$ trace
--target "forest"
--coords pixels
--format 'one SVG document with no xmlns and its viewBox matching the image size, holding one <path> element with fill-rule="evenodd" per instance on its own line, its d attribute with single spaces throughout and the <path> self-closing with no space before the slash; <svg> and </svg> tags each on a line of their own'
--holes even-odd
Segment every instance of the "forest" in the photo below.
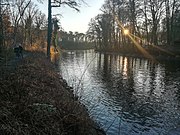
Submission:
<svg viewBox="0 0 180 135">
<path fill-rule="evenodd" d="M 126 49 L 130 50 L 134 50 L 134 46 L 132 42 L 127 35 L 124 34 L 124 30 L 127 29 L 131 35 L 132 38 L 142 46 L 146 48 L 150 47 L 147 45 L 156 46 L 171 46 L 180 44 L 180 34 L 179 36 L 180 30 L 180 0 L 106 0 L 104 4 L 100 10 L 102 11 L 102 14 L 98 14 L 95 18 L 92 18 L 89 24 L 89 28 L 87 32 L 88 37 L 95 42 L 97 49 L 104 50 L 121 50 L 124 46 L 123 52 Z"/>
<path fill-rule="evenodd" d="M 172 47 L 179 44 L 180 40 L 180 0 L 105 0 L 105 1 L 101 8 L 101 14 L 99 14 L 90 20 L 87 32 L 83 33 L 69 31 L 69 32 L 64 31 L 60 23 L 62 21 L 57 17 L 52 18 L 52 28 L 53 28 L 51 44 L 56 47 L 57 45 L 65 48 L 69 46 L 74 49 L 78 46 L 88 45 L 94 47 L 92 44 L 95 44 L 96 50 L 112 51 L 116 50 L 120 50 L 125 52 L 130 52 L 134 50 L 134 43 L 132 39 L 146 49 L 155 46 Z M 18 0 L 13 2 L 9 0 L 5 0 L 0 3 L 0 24 L 1 28 L 0 33 L 0 53 L 6 48 L 11 48 L 18 43 L 22 44 L 24 48 L 33 47 L 38 48 L 42 48 L 46 49 L 47 36 L 48 24 L 47 16 L 43 12 L 39 10 L 38 6 L 31 0 Z M 129 35 L 131 35 L 132 40 L 126 35 L 124 33 L 125 28 L 129 31 Z M 69 6 L 76 9 L 77 5 L 72 5 L 75 3 L 69 3 L 72 1 L 68 1 Z"/>
<path fill-rule="evenodd" d="M 47 15 L 40 11 L 38 6 L 34 3 L 36 1 L 28 0 L 21 0 L 13 1 L 9 0 L 5 0 L 0 2 L 0 27 L 1 25 L 0 34 L 0 55 L 5 50 L 9 48 L 13 48 L 15 45 L 20 43 L 26 49 L 30 48 L 39 49 L 46 49 L 47 43 L 48 23 L 48 19 Z M 60 23 L 60 19 L 57 17 L 53 16 L 52 21 L 52 28 L 53 30 L 51 34 L 52 36 L 51 45 L 53 46 L 57 46 L 57 45 L 62 47 L 62 44 L 66 45 L 69 44 L 73 43 L 74 46 L 81 44 L 83 43 L 81 42 L 88 42 L 86 37 L 84 33 L 74 32 L 74 33 L 71 31 L 67 32 L 63 30 Z M 61 1 L 62 4 L 65 4 L 78 11 L 80 9 L 75 9 L 78 5 L 78 3 L 71 1 Z M 48 1 L 37 1 L 39 2 L 43 2 L 44 3 Z"/>
</svg>

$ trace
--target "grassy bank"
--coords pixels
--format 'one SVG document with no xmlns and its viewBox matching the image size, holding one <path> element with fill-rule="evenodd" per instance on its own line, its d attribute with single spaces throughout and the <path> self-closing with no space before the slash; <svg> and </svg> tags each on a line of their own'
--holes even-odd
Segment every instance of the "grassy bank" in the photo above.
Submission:
<svg viewBox="0 0 180 135">
<path fill-rule="evenodd" d="M 19 61 L 17 65 L 11 65 L 16 67 L 7 74 L 0 76 L 0 133 L 4 135 L 8 134 L 17 135 L 69 135 L 99 135 L 103 134 L 103 133 L 90 118 L 85 107 L 77 101 L 73 94 L 71 89 L 67 85 L 66 83 L 61 77 L 55 70 L 54 65 L 46 59 L 44 55 L 40 53 L 31 53 L 27 57 Z"/>
</svg>

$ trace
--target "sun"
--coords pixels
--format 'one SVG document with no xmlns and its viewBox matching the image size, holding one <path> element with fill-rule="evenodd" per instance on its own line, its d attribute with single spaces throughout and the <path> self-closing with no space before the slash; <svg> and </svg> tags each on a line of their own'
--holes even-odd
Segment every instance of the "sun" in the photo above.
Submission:
<svg viewBox="0 0 180 135">
<path fill-rule="evenodd" d="M 127 35 L 129 34 L 129 30 L 128 29 L 124 29 L 124 34 Z"/>
</svg>

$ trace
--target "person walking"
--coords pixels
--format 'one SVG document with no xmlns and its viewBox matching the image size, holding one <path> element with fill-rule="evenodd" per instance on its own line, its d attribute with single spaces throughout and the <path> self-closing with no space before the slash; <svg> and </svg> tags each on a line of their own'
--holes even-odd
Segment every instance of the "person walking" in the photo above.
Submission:
<svg viewBox="0 0 180 135">
<path fill-rule="evenodd" d="M 17 47 L 17 44 L 14 48 L 14 53 L 15 53 L 17 58 L 23 58 L 23 48 L 20 43 Z"/>
</svg>

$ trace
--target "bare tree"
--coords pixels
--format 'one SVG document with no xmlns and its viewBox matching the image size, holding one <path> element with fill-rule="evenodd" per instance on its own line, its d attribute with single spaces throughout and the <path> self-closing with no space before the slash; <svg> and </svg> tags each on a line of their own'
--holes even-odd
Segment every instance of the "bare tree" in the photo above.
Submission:
<svg viewBox="0 0 180 135">
<path fill-rule="evenodd" d="M 89 23 L 89 28 L 87 32 L 87 36 L 89 37 L 90 41 L 91 41 L 95 42 L 96 46 L 96 50 L 97 48 L 101 49 L 102 47 L 102 34 L 101 27 L 98 20 L 99 20 L 99 16 L 101 15 L 97 15 L 96 17 L 91 19 Z"/>
<path fill-rule="evenodd" d="M 11 15 L 12 19 L 12 23 L 14 28 L 14 33 L 13 31 L 14 37 L 13 35 L 14 43 L 15 45 L 17 41 L 18 29 L 18 28 L 20 24 L 20 20 L 23 18 L 25 11 L 30 4 L 31 2 L 31 0 L 25 1 L 27 0 L 18 0 L 14 3 L 16 4 L 11 8 L 12 17 Z M 17 42 L 21 42 L 23 41 L 19 41 Z M 20 40 L 19 38 L 18 40 Z"/>
<path fill-rule="evenodd" d="M 156 45 L 158 45 L 158 32 L 157 34 L 158 30 L 158 26 L 160 22 L 161 18 L 162 19 L 164 11 L 164 7 L 163 3 L 164 5 L 164 0 L 158 0 L 160 1 L 154 0 L 149 0 L 149 7 L 151 12 L 152 26 L 151 42 Z"/>
<path fill-rule="evenodd" d="M 26 42 L 29 46 L 30 43 L 32 46 L 32 40 L 33 36 L 32 38 L 33 32 L 34 27 L 33 29 L 33 27 L 35 18 L 38 12 L 37 6 L 32 2 L 31 2 L 27 8 L 23 18 L 25 23 L 25 38 Z"/>
<path fill-rule="evenodd" d="M 47 24 L 47 19 L 45 14 L 40 11 L 38 11 L 36 15 L 35 13 L 35 20 L 34 21 L 36 29 L 39 30 L 44 26 L 45 26 L 46 22 Z"/>
</svg>

